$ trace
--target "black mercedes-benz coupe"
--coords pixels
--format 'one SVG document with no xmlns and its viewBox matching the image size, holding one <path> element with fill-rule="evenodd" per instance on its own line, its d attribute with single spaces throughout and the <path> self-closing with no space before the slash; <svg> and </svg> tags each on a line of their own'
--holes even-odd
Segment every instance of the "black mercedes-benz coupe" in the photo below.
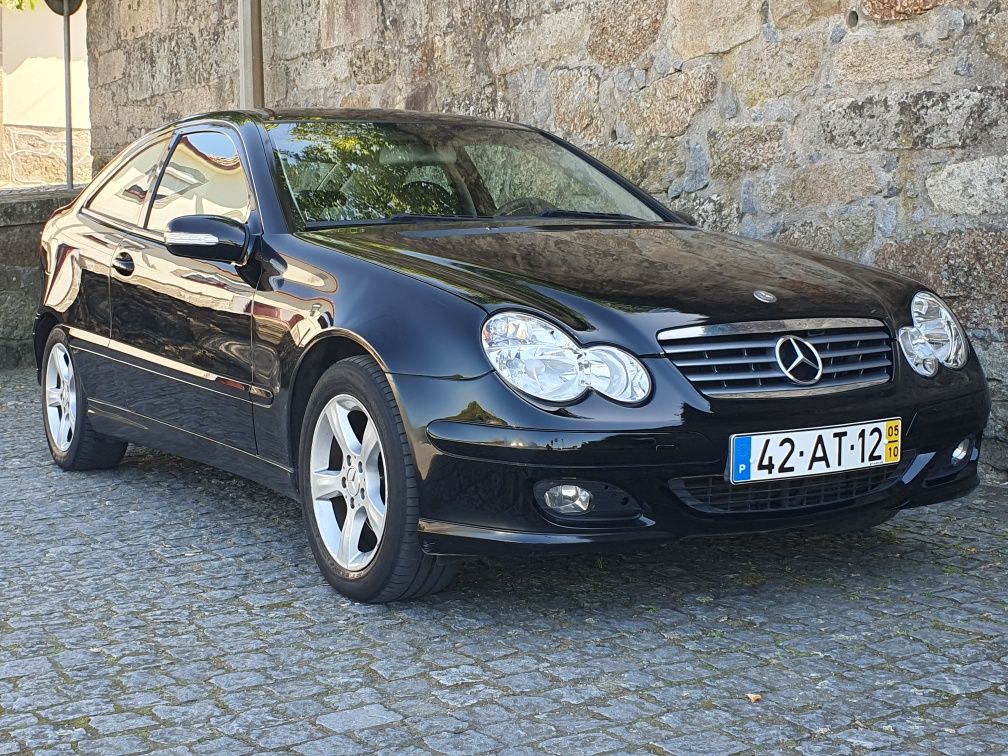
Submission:
<svg viewBox="0 0 1008 756">
<path fill-rule="evenodd" d="M 140 139 L 109 164 L 75 202 L 55 214 L 42 233 L 43 296 L 34 331 L 45 427 L 54 461 L 67 470 L 114 467 L 131 441 L 193 458 L 258 481 L 302 503 L 308 540 L 325 578 L 344 595 L 363 601 L 388 601 L 432 593 L 449 583 L 459 556 L 632 547 L 688 537 L 798 527 L 857 529 L 883 522 L 901 509 L 948 500 L 973 490 L 990 400 L 985 377 L 963 329 L 942 299 L 912 280 L 831 257 L 699 229 L 590 156 L 540 129 L 462 117 L 383 111 L 216 112 L 171 124 Z"/>
</svg>

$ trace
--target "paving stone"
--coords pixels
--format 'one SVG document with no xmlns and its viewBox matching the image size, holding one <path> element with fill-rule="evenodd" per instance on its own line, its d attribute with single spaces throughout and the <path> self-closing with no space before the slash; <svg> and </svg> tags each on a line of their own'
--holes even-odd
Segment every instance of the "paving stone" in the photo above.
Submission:
<svg viewBox="0 0 1008 756">
<path fill-rule="evenodd" d="M 355 605 L 334 594 L 319 576 L 304 540 L 298 506 L 244 480 L 164 454 L 133 448 L 116 470 L 65 474 L 51 463 L 39 427 L 36 387 L 30 371 L 0 373 L 0 408 L 6 425 L 0 465 L 0 752 L 234 754 L 275 751 L 307 754 L 378 753 L 687 753 L 780 752 L 817 753 L 1004 753 L 1008 728 L 1008 580 L 1008 487 L 983 486 L 966 500 L 910 511 L 872 532 L 834 537 L 790 532 L 681 544 L 641 554 L 543 559 L 522 563 L 473 560 L 449 590 L 431 599 L 385 607 Z"/>
<path fill-rule="evenodd" d="M 282 725 L 248 733 L 247 738 L 263 749 L 285 749 L 308 741 L 321 739 L 324 735 L 322 731 L 315 727 L 307 726 L 300 722 L 293 724 Z"/>
<path fill-rule="evenodd" d="M 235 754 L 251 753 L 254 749 L 250 746 L 232 737 L 220 737 L 202 742 L 193 746 L 192 750 L 196 753 L 208 756 Z"/>
<path fill-rule="evenodd" d="M 133 713 L 119 713 L 121 714 L 99 715 L 90 717 L 89 725 L 102 735 L 114 734 L 136 729 L 147 728 L 157 723 L 149 717 Z"/>
<path fill-rule="evenodd" d="M 436 752 L 448 754 L 477 754 L 491 752 L 499 749 L 499 743 L 483 733 L 471 731 L 460 733 L 443 733 L 424 737 L 424 743 L 430 748 Z"/>
<path fill-rule="evenodd" d="M 702 732 L 672 739 L 656 744 L 661 748 L 672 753 L 685 755 L 692 754 L 710 754 L 715 753 L 725 755 L 739 753 L 746 750 L 746 746 L 740 742 L 715 732 Z"/>
<path fill-rule="evenodd" d="M 549 753 L 564 754 L 578 753 L 586 756 L 608 752 L 620 748 L 623 744 L 604 732 L 593 732 L 550 739 L 540 742 L 539 747 Z"/>
<path fill-rule="evenodd" d="M 899 737 L 881 732 L 859 728 L 847 730 L 836 734 L 835 739 L 848 743 L 858 749 L 866 749 L 873 750 L 896 746 L 900 741 Z"/>
<path fill-rule="evenodd" d="M 991 687 L 992 683 L 988 680 L 978 677 L 967 676 L 956 672 L 947 672 L 916 681 L 915 684 L 921 687 L 936 689 L 954 695 L 978 693 Z"/>
<path fill-rule="evenodd" d="M 149 738 L 152 744 L 159 744 L 163 746 L 167 749 L 173 748 L 180 748 L 184 745 L 193 744 L 202 739 L 203 735 L 198 729 L 185 726 L 179 726 L 175 727 L 159 727 Z"/>
<path fill-rule="evenodd" d="M 147 753 L 150 749 L 150 743 L 141 737 L 134 735 L 123 735 L 106 738 L 86 738 L 77 743 L 78 752 L 85 754 L 95 754 L 95 756 L 102 756 L 106 754 L 130 754 Z"/>
<path fill-rule="evenodd" d="M 297 745 L 292 750 L 305 756 L 331 756 L 335 754 L 347 754 L 356 753 L 361 750 L 361 746 L 348 738 L 340 735 L 335 735 Z"/>
<path fill-rule="evenodd" d="M 334 732 L 353 732 L 390 723 L 402 719 L 401 715 L 378 704 L 373 704 L 359 708 L 336 712 L 318 717 L 318 723 Z"/>
<path fill-rule="evenodd" d="M 0 679 L 21 677 L 28 675 L 35 675 L 49 671 L 52 667 L 52 662 L 45 658 L 35 658 L 31 659 L 20 659 L 6 662 L 0 665 Z"/>
</svg>

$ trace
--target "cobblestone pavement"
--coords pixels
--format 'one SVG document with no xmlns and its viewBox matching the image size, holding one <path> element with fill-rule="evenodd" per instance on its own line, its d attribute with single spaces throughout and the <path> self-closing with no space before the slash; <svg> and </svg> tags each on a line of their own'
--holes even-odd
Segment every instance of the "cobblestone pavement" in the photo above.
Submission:
<svg viewBox="0 0 1008 756">
<path fill-rule="evenodd" d="M 692 543 L 634 556 L 542 560 L 531 564 L 475 561 L 466 565 L 450 591 L 418 603 L 362 607 L 339 598 L 320 578 L 305 542 L 296 504 L 205 466 L 157 453 L 132 451 L 117 471 L 69 474 L 58 471 L 45 450 L 32 374 L 0 373 L 0 407 L 4 419 L 0 484 L 0 754 L 25 751 L 229 753 L 291 749 L 305 753 L 539 751 L 555 753 L 784 751 L 844 753 L 873 749 L 929 753 L 1004 752 L 1008 745 L 1008 515 L 1008 487 L 985 487 L 965 502 L 906 513 L 868 535 L 833 537 L 790 534 Z"/>
</svg>

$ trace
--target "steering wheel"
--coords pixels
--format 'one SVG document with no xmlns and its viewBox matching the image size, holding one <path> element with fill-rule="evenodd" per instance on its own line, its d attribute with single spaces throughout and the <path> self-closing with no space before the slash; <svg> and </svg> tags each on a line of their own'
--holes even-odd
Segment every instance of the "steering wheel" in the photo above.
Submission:
<svg viewBox="0 0 1008 756">
<path fill-rule="evenodd" d="M 525 196 L 512 199 L 504 203 L 497 208 L 496 216 L 529 215 L 537 215 L 547 210 L 556 209 L 555 205 L 544 199 L 531 196 Z"/>
</svg>

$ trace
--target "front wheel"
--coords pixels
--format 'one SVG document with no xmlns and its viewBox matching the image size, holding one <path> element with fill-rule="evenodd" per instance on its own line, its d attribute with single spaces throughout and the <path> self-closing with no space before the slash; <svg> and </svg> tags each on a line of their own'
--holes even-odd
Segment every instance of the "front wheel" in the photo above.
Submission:
<svg viewBox="0 0 1008 756">
<path fill-rule="evenodd" d="M 439 591 L 450 582 L 455 572 L 455 562 L 422 553 L 418 532 L 419 507 L 415 467 L 402 420 L 389 383 L 378 365 L 368 357 L 356 356 L 337 363 L 321 376 L 309 399 L 300 438 L 299 479 L 307 537 L 323 576 L 338 592 L 357 601 L 378 603 L 413 598 Z"/>
</svg>

